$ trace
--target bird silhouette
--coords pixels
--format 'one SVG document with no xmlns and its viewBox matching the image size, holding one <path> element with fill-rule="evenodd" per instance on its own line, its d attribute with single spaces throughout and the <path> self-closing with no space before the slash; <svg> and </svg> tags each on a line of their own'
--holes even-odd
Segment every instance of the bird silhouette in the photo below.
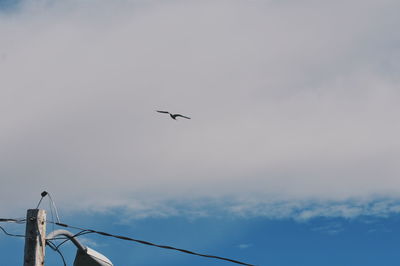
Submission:
<svg viewBox="0 0 400 266">
<path fill-rule="evenodd" d="M 176 120 L 177 117 L 182 117 L 187 119 L 191 119 L 190 117 L 184 116 L 180 114 L 173 114 L 167 111 L 162 111 L 156 110 L 157 112 L 162 113 L 169 114 L 172 119 Z"/>
</svg>

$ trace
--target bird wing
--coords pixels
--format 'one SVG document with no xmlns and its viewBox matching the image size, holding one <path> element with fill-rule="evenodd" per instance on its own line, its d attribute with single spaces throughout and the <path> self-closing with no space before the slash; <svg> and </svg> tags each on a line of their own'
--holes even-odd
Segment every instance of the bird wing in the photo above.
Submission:
<svg viewBox="0 0 400 266">
<path fill-rule="evenodd" d="M 174 114 L 175 117 L 182 117 L 188 119 L 192 119 L 189 117 L 178 114 Z"/>
<path fill-rule="evenodd" d="M 169 112 L 167 111 L 165 111 L 155 110 L 160 113 L 164 113 L 169 114 Z"/>
</svg>

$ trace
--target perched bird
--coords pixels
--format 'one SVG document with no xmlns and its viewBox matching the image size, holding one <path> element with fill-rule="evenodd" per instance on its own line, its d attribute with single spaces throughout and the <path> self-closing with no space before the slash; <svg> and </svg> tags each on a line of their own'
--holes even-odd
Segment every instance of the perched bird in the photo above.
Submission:
<svg viewBox="0 0 400 266">
<path fill-rule="evenodd" d="M 172 119 L 176 120 L 177 117 L 182 117 L 187 119 L 191 119 L 190 117 L 184 116 L 180 114 L 173 114 L 167 111 L 162 111 L 156 110 L 157 112 L 162 113 L 169 114 Z"/>
</svg>

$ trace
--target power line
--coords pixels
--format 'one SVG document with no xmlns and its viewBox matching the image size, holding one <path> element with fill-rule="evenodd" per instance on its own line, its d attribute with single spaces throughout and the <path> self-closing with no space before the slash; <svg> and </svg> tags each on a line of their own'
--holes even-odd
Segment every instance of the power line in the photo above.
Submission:
<svg viewBox="0 0 400 266">
<path fill-rule="evenodd" d="M 63 262 L 64 266 L 67 266 L 65 259 L 60 249 L 59 250 L 59 246 L 57 246 L 52 242 L 50 240 L 46 240 L 47 245 L 53 250 L 57 252 L 60 255 Z"/>
<path fill-rule="evenodd" d="M 242 265 L 252 266 L 256 266 L 255 265 L 246 263 L 231 259 L 218 256 L 210 255 L 203 254 L 183 249 L 177 248 L 171 246 L 155 244 L 147 241 L 141 240 L 136 239 L 124 236 L 116 235 L 91 229 L 87 229 L 68 225 L 63 223 L 54 222 L 50 222 L 62 227 L 75 229 L 78 230 L 85 231 L 89 233 L 93 233 L 98 234 L 104 236 L 111 237 L 123 240 L 135 242 L 146 245 L 167 249 L 173 250 L 193 255 L 210 258 L 222 260 Z"/>
<path fill-rule="evenodd" d="M 2 230 L 6 235 L 14 237 L 21 237 L 26 238 L 26 236 L 24 235 L 12 234 L 8 232 L 1 226 L 0 225 L 0 230 Z"/>
<path fill-rule="evenodd" d="M 25 223 L 26 219 L 5 218 L 0 218 L 0 222 L 9 223 L 16 223 L 20 224 Z M 26 237 L 25 235 L 13 234 L 8 232 L 1 226 L 0 225 L 0 230 L 4 232 L 4 234 L 9 235 L 7 236 L 17 237 L 21 237 L 25 238 Z"/>
<path fill-rule="evenodd" d="M 53 238 L 48 240 L 63 240 L 60 244 L 56 245 L 56 247 L 57 249 L 67 242 L 71 240 L 71 238 L 65 237 L 56 237 L 58 238 Z M 89 234 L 94 232 L 90 232 L 82 230 L 83 231 L 81 231 L 71 237 L 73 238 L 84 235 Z"/>
<path fill-rule="evenodd" d="M 25 223 L 26 221 L 26 219 L 21 218 L 17 219 L 13 218 L 0 218 L 0 222 L 15 223 Z"/>
<path fill-rule="evenodd" d="M 62 223 L 58 222 L 48 221 L 50 223 L 63 227 L 75 229 L 81 231 L 73 236 L 76 237 L 86 234 L 95 233 L 104 236 L 111 237 L 123 240 L 140 243 L 141 244 L 152 246 L 160 248 L 173 250 L 192 255 L 210 258 L 222 260 L 242 265 L 255 266 L 255 265 L 223 257 L 211 255 L 203 254 L 184 249 L 172 247 L 173 246 L 161 245 L 157 244 L 146 241 L 124 236 L 116 235 L 91 229 L 87 229 L 69 225 Z M 25 223 L 26 219 L 2 218 L 0 218 L 0 222 L 17 223 Z M 53 247 L 49 245 L 52 248 L 56 248 L 53 250 L 59 252 L 58 248 L 70 239 L 66 239 L 56 246 L 53 242 Z M 8 233 L 4 228 L 0 226 L 0 229 L 7 235 L 17 237 L 27 237 L 23 235 L 17 235 Z M 64 239 L 62 238 L 56 238 L 59 239 Z"/>
</svg>

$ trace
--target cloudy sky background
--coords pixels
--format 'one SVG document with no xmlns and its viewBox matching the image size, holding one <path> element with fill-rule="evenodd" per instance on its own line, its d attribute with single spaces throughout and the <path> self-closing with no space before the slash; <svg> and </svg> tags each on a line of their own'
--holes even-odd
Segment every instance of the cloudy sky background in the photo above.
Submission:
<svg viewBox="0 0 400 266">
<path fill-rule="evenodd" d="M 400 22 L 396 13 L 397 1 L 340 1 L 333 3 L 314 1 L 166 1 L 22 1 L 13 12 L 3 12 L 0 19 L 1 135 L 1 177 L 6 186 L 1 187 L 1 202 L 12 199 L 12 204 L 20 207 L 37 196 L 43 188 L 52 191 L 60 207 L 74 207 L 134 206 L 171 200 L 210 198 L 214 200 L 227 199 L 242 202 L 260 202 L 302 200 L 372 200 L 376 197 L 398 198 L 400 194 L 399 161 L 400 156 L 399 85 L 399 38 L 395 31 Z M 185 113 L 193 118 L 189 121 L 173 121 L 154 112 L 155 108 Z"/>
<path fill-rule="evenodd" d="M 0 161 L 0 210 L 2 214 L 23 216 L 26 208 L 35 207 L 41 191 L 49 190 L 63 214 L 71 216 L 82 211 L 94 212 L 121 211 L 126 219 L 153 217 L 202 217 L 218 214 L 246 217 L 292 218 L 299 220 L 320 217 L 390 216 L 400 212 L 400 117 L 400 96 L 399 73 L 400 67 L 399 2 L 394 0 L 302 1 L 229 1 L 53 0 L 5 1 L 0 12 Z M 193 119 L 174 121 L 154 111 L 158 109 L 185 114 Z"/>
</svg>

